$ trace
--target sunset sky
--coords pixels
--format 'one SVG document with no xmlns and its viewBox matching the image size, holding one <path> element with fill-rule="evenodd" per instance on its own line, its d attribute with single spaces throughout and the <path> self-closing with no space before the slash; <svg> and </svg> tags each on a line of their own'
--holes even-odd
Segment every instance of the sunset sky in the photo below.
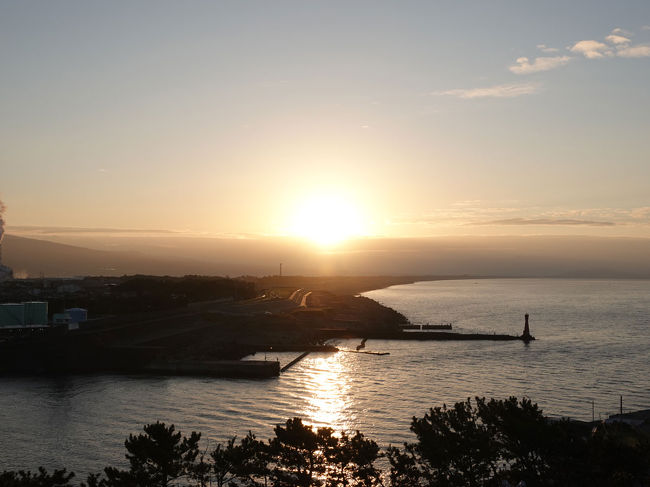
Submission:
<svg viewBox="0 0 650 487">
<path fill-rule="evenodd" d="M 0 199 L 5 203 L 8 231 L 23 226 L 80 227 L 179 231 L 215 235 L 291 235 L 319 231 L 304 224 L 305 214 L 316 215 L 321 229 L 346 224 L 344 234 L 397 237 L 452 235 L 613 235 L 650 237 L 650 1 L 344 1 L 40 2 L 20 0 L 0 2 Z"/>
</svg>

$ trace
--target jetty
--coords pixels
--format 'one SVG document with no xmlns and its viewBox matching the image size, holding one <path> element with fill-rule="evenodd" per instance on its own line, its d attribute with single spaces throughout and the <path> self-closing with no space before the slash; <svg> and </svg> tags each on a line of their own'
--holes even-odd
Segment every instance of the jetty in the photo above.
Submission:
<svg viewBox="0 0 650 487">
<path fill-rule="evenodd" d="M 311 351 L 306 351 L 301 354 L 296 358 L 280 369 L 280 372 L 284 372 L 307 356 L 310 352 Z"/>
<path fill-rule="evenodd" d="M 408 332 L 382 333 L 372 334 L 368 336 L 373 339 L 396 340 L 438 341 L 448 341 L 452 340 L 467 341 L 477 340 L 490 341 L 520 341 L 524 339 L 519 336 L 503 334 L 471 333 L 445 332 L 410 331 Z"/>
<path fill-rule="evenodd" d="M 343 328 L 323 328 L 319 330 L 320 337 L 329 339 L 361 338 L 363 342 L 357 348 L 357 352 L 363 348 L 367 339 L 396 340 L 437 341 L 522 341 L 526 344 L 536 339 L 531 335 L 530 330 L 528 313 L 526 313 L 523 335 L 517 335 L 490 333 L 464 333 L 448 331 L 451 325 L 441 325 L 445 328 L 433 328 L 439 325 L 427 325 L 431 328 L 420 328 L 421 325 L 415 325 L 415 329 L 408 325 L 402 325 L 397 329 L 365 328 L 361 329 Z"/>
</svg>

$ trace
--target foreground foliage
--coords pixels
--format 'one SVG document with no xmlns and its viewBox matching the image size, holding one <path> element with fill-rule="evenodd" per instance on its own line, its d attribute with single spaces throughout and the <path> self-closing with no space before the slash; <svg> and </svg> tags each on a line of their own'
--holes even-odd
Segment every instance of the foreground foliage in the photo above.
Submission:
<svg viewBox="0 0 650 487">
<path fill-rule="evenodd" d="M 491 486 L 514 485 L 524 481 L 526 486 L 650 486 L 650 446 L 647 436 L 622 424 L 602 425 L 594 429 L 566 421 L 550 422 L 529 399 L 488 400 L 476 399 L 432 409 L 422 418 L 413 418 L 411 428 L 417 441 L 381 451 L 377 444 L 359 432 L 337 434 L 330 428 L 314 428 L 295 418 L 275 427 L 275 436 L 267 441 L 260 441 L 251 433 L 239 440 L 233 438 L 210 452 L 200 450 L 200 433 L 193 432 L 187 438 L 170 426 L 158 422 L 144 426 L 144 433 L 129 436 L 125 442 L 129 469 L 106 467 L 103 473 L 91 475 L 78 485 L 85 487 L 149 487 L 184 486 L 251 487 L 358 487 Z M 40 468 L 38 473 L 24 472 L 3 472 L 0 476 L 0 487 L 66 487 L 74 485 L 74 473 L 59 469 L 50 474 Z"/>
</svg>

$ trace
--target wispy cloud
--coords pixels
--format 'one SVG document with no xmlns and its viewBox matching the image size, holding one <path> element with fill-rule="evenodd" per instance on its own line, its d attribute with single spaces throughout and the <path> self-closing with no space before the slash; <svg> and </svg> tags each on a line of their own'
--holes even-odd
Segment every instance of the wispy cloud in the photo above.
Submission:
<svg viewBox="0 0 650 487">
<path fill-rule="evenodd" d="M 627 211 L 628 216 L 633 219 L 640 220 L 650 221 L 650 207 L 638 207 Z"/>
<path fill-rule="evenodd" d="M 620 28 L 616 28 L 604 37 L 603 41 L 591 39 L 580 40 L 565 48 L 575 55 L 582 56 L 587 59 L 600 59 L 616 57 L 629 58 L 635 58 L 650 57 L 650 44 L 632 44 L 633 33 Z M 507 68 L 515 74 L 528 74 L 552 70 L 566 65 L 575 58 L 567 55 L 557 55 L 555 56 L 542 56 L 531 59 L 524 57 L 517 58 L 514 64 Z M 546 53 L 557 53 L 558 49 L 548 47 L 544 44 L 538 44 L 536 48 Z M 650 30 L 650 26 L 644 26 L 642 30 Z"/>
<path fill-rule="evenodd" d="M 630 32 L 619 27 L 612 29 L 611 33 L 617 35 L 622 35 L 628 37 L 632 36 L 633 34 Z"/>
<path fill-rule="evenodd" d="M 646 226 L 650 225 L 650 207 L 622 208 L 592 208 L 574 209 L 527 207 L 521 207 L 517 201 L 513 201 L 497 206 L 491 206 L 481 201 L 460 201 L 446 208 L 440 208 L 435 211 L 418 215 L 402 215 L 391 220 L 391 225 L 418 225 L 451 227 L 492 226 L 535 226 L 598 227 L 617 227 Z"/>
<path fill-rule="evenodd" d="M 504 84 L 478 88 L 466 89 L 457 89 L 435 92 L 432 94 L 439 95 L 454 96 L 465 99 L 486 98 L 513 98 L 526 95 L 534 94 L 539 92 L 540 88 L 538 84 L 528 83 L 516 83 L 512 84 Z"/>
<path fill-rule="evenodd" d="M 537 57 L 531 63 L 528 57 L 521 57 L 516 60 L 516 64 L 509 67 L 510 71 L 516 74 L 526 74 L 551 70 L 568 64 L 573 59 L 569 56 L 554 56 L 552 57 Z"/>
<path fill-rule="evenodd" d="M 18 234 L 47 235 L 70 234 L 178 234 L 182 232 L 172 230 L 154 229 L 97 228 L 77 227 L 57 227 L 39 226 L 15 225 L 10 227 L 13 234 Z"/>
<path fill-rule="evenodd" d="M 545 53 L 554 53 L 559 52 L 559 49 L 557 48 L 549 47 L 544 44 L 538 44 L 537 47 L 540 50 Z"/>
<path fill-rule="evenodd" d="M 561 219 L 539 218 L 513 218 L 509 219 L 495 220 L 492 221 L 468 223 L 468 225 L 542 225 L 546 226 L 550 225 L 571 226 L 615 226 L 615 222 L 603 221 L 580 220 L 574 219 Z"/>
<path fill-rule="evenodd" d="M 239 233 L 217 233 L 188 230 L 123 228 L 99 227 L 67 227 L 47 226 L 13 225 L 8 228 L 10 235 L 31 238 L 44 238 L 70 242 L 69 238 L 86 238 L 95 239 L 99 237 L 112 238 L 131 238 L 135 239 L 146 238 L 209 238 L 242 239 L 258 238 L 263 235 L 258 235 Z"/>
</svg>

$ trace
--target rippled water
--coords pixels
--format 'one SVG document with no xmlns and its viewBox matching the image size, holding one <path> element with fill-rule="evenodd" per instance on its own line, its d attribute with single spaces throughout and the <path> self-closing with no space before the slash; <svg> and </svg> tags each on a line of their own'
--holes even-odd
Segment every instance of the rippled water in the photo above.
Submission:
<svg viewBox="0 0 650 487">
<path fill-rule="evenodd" d="M 619 395 L 623 395 L 625 409 L 650 409 L 650 281 L 547 280 L 521 279 L 513 280 L 473 280 L 424 282 L 370 292 L 366 295 L 400 311 L 415 323 L 453 322 L 455 330 L 521 334 L 525 311 L 531 314 L 531 330 L 538 340 L 526 346 L 520 342 L 432 342 L 368 341 L 368 350 L 391 352 L 387 357 L 349 353 L 312 354 L 277 379 L 253 381 L 203 378 L 135 376 L 0 377 L 0 469 L 66 466 L 82 473 L 123 461 L 125 435 L 139 430 L 144 423 L 160 420 L 175 424 L 184 431 L 199 430 L 210 444 L 251 430 L 263 439 L 271 435 L 273 425 L 297 414 L 318 425 L 330 425 L 337 429 L 359 429 L 384 445 L 411 440 L 408 427 L 412 415 L 421 415 L 430 407 L 476 395 L 500 397 L 525 395 L 539 403 L 548 414 L 590 420 L 594 400 L 596 417 L 618 410 Z M 286 363 L 298 354 L 269 354 L 268 358 Z M 353 349 L 358 341 L 343 341 L 338 345 Z"/>
</svg>

